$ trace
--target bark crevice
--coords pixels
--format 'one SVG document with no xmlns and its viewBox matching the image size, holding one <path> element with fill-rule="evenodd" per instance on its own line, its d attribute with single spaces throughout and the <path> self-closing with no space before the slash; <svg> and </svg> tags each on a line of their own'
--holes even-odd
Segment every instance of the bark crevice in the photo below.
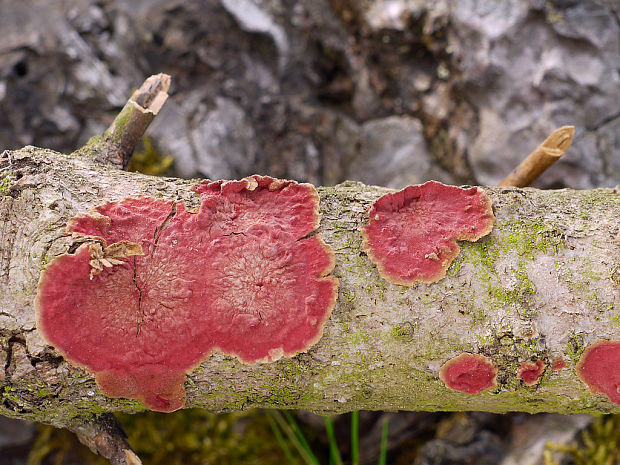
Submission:
<svg viewBox="0 0 620 465">
<path fill-rule="evenodd" d="M 435 284 L 406 287 L 390 284 L 381 278 L 361 247 L 360 227 L 367 222 L 366 209 L 388 189 L 349 182 L 333 187 L 319 187 L 322 218 L 318 231 L 337 255 L 333 273 L 340 281 L 338 300 L 320 341 L 305 354 L 269 364 L 245 365 L 228 356 L 215 354 L 187 377 L 187 406 L 219 411 L 260 407 L 301 408 L 321 413 L 335 413 L 360 409 L 525 411 L 530 412 L 619 412 L 620 408 L 601 395 L 592 395 L 575 374 L 575 366 L 584 348 L 600 339 L 620 340 L 619 251 L 620 191 L 611 189 L 541 191 L 534 189 L 484 188 L 492 199 L 496 220 L 492 233 L 475 243 L 460 243 L 461 251 L 442 280 Z M 193 181 L 158 179 L 95 164 L 88 158 L 62 155 L 51 151 L 29 147 L 11 153 L 15 182 L 21 186 L 0 198 L 0 224 L 4 291 L 0 296 L 0 352 L 4 361 L 9 339 L 16 337 L 26 345 L 11 343 L 9 364 L 0 375 L 0 414 L 62 425 L 74 417 L 101 412 L 142 410 L 140 402 L 109 398 L 100 393 L 91 374 L 62 360 L 40 337 L 35 329 L 33 303 L 42 269 L 57 256 L 69 252 L 77 240 L 64 231 L 69 218 L 104 202 L 138 194 L 173 200 L 194 198 Z M 499 365 L 498 388 L 473 396 L 447 390 L 437 375 L 444 361 L 464 352 L 484 354 Z M 547 367 L 539 384 L 527 388 L 517 377 L 517 369 L 522 361 L 543 360 L 547 366 L 560 357 L 569 367 L 555 372 Z"/>
</svg>

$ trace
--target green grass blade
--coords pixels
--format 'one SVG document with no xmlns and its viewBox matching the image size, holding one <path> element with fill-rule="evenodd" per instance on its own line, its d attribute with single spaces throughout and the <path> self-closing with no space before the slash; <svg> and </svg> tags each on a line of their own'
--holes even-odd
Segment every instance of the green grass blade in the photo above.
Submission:
<svg viewBox="0 0 620 465">
<path fill-rule="evenodd" d="M 266 415 L 271 428 L 277 441 L 281 447 L 290 464 L 293 465 L 300 465 L 293 455 L 291 450 L 285 440 L 279 427 L 274 418 L 274 414 L 270 411 L 266 411 Z"/>
<path fill-rule="evenodd" d="M 325 427 L 329 442 L 330 456 L 330 462 L 332 462 L 336 465 L 342 465 L 342 461 L 340 455 L 337 442 L 335 436 L 333 423 L 332 419 L 328 417 L 324 417 Z"/>
<path fill-rule="evenodd" d="M 291 441 L 302 458 L 307 465 L 321 465 L 309 446 L 301 430 L 290 413 L 285 410 L 284 417 L 280 411 L 273 410 L 275 420 L 277 421 L 279 426 L 283 429 L 290 441 Z"/>
<path fill-rule="evenodd" d="M 315 456 L 307 441 L 303 432 L 299 427 L 292 414 L 288 411 L 284 411 L 284 414 L 289 424 L 295 433 L 302 446 L 313 461 L 313 464 L 320 465 L 318 460 Z"/>
<path fill-rule="evenodd" d="M 377 465 L 386 465 L 387 456 L 388 442 L 388 419 L 384 417 L 382 429 L 379 460 Z"/>
<path fill-rule="evenodd" d="M 352 411 L 351 424 L 351 461 L 352 465 L 359 465 L 359 411 Z"/>
</svg>

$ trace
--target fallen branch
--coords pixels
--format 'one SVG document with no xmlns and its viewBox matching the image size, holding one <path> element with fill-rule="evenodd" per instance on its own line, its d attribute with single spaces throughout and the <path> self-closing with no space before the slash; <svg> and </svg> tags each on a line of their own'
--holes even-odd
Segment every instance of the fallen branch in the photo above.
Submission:
<svg viewBox="0 0 620 465">
<path fill-rule="evenodd" d="M 245 365 L 228 356 L 215 354 L 189 375 L 186 382 L 187 406 L 215 410 L 239 410 L 257 407 L 300 408 L 327 414 L 362 409 L 522 411 L 535 412 L 620 412 L 605 396 L 591 394 L 574 372 L 583 349 L 601 339 L 620 340 L 620 263 L 616 238 L 620 224 L 620 195 L 613 189 L 542 191 L 531 189 L 485 188 L 492 199 L 496 222 L 491 234 L 475 243 L 465 243 L 444 279 L 434 284 L 405 287 L 386 283 L 362 251 L 360 229 L 367 221 L 366 209 L 388 190 L 350 182 L 319 190 L 323 215 L 319 232 L 336 253 L 335 275 L 340 281 L 338 301 L 320 341 L 305 354 L 268 364 Z M 64 230 L 70 218 L 101 203 L 103 198 L 115 200 L 134 194 L 197 203 L 191 181 L 152 177 L 110 169 L 83 157 L 74 157 L 32 147 L 11 152 L 10 183 L 0 200 L 0 358 L 6 360 L 4 372 L 0 372 L 1 415 L 67 426 L 75 417 L 115 411 L 137 412 L 143 408 L 139 402 L 103 397 L 90 374 L 71 366 L 40 339 L 35 326 L 33 303 L 41 271 L 55 257 L 73 251 L 80 243 Z M 442 363 L 464 352 L 483 354 L 498 366 L 497 387 L 474 395 L 448 390 L 438 376 Z M 546 363 L 542 379 L 528 387 L 517 375 L 523 361 Z M 8 166 L 9 158 L 4 156 L 0 169 Z"/>
</svg>

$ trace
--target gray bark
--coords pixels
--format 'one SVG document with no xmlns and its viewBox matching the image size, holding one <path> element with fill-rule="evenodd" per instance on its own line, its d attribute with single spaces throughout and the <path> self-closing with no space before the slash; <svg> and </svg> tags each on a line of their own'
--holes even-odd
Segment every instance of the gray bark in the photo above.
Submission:
<svg viewBox="0 0 620 465">
<path fill-rule="evenodd" d="M 620 238 L 620 196 L 617 189 L 539 191 L 535 189 L 484 188 L 492 198 L 496 221 L 492 234 L 475 243 L 461 243 L 462 250 L 443 280 L 435 284 L 406 287 L 386 283 L 361 249 L 360 227 L 367 221 L 365 210 L 388 189 L 351 182 L 320 188 L 322 214 L 321 233 L 337 254 L 334 274 L 340 281 L 338 302 L 319 342 L 306 353 L 270 364 L 245 365 L 232 357 L 215 354 L 186 378 L 187 407 L 201 407 L 215 411 L 247 409 L 257 407 L 300 408 L 322 413 L 336 413 L 359 409 L 404 410 L 460 410 L 550 412 L 620 412 L 605 396 L 591 394 L 575 374 L 575 364 L 583 348 L 600 339 L 620 339 Z M 5 152 L 0 162 L 1 190 L 0 204 L 0 360 L 6 360 L 0 374 L 0 414 L 64 426 L 74 417 L 117 411 L 134 412 L 143 409 L 137 401 L 107 398 L 99 392 L 91 374 L 68 364 L 44 342 L 36 331 L 33 303 L 41 270 L 55 257 L 74 249 L 76 240 L 64 232 L 68 219 L 101 203 L 103 198 L 115 200 L 134 194 L 161 196 L 197 205 L 197 196 L 190 191 L 192 181 L 144 176 L 99 165 L 86 156 L 69 156 L 29 146 L 19 151 Z M 474 396 L 448 390 L 438 378 L 439 367 L 447 360 L 463 352 L 483 353 L 499 366 L 498 388 Z M 525 387 L 515 375 L 520 362 L 539 359 L 548 363 L 543 377 L 537 386 Z M 569 363 L 564 370 L 553 371 L 548 366 L 559 357 Z"/>
</svg>

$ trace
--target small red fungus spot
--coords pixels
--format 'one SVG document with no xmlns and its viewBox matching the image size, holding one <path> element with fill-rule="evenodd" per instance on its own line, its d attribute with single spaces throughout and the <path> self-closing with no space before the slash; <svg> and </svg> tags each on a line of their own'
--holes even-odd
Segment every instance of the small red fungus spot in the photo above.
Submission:
<svg viewBox="0 0 620 465">
<path fill-rule="evenodd" d="M 81 245 L 75 253 L 56 257 L 42 274 L 35 303 L 38 328 L 43 337 L 70 361 L 93 372 L 101 391 L 108 396 L 138 399 L 153 410 L 173 411 L 185 405 L 184 376 L 215 351 L 236 356 L 245 363 L 269 362 L 305 351 L 319 340 L 336 300 L 338 280 L 329 275 L 334 265 L 334 254 L 318 235 L 310 235 L 319 225 L 318 196 L 313 186 L 258 176 L 238 181 L 203 182 L 194 187 L 202 201 L 197 213 L 188 212 L 183 203 L 146 197 L 128 198 L 99 206 L 89 213 L 76 215 L 68 224 L 68 231 L 93 240 Z"/>
<path fill-rule="evenodd" d="M 496 387 L 497 366 L 484 355 L 464 353 L 446 362 L 440 369 L 439 376 L 448 388 L 454 390 L 463 392 L 469 394 L 478 394 L 484 390 Z"/>
<path fill-rule="evenodd" d="M 431 283 L 436 282 L 443 278 L 449 265 L 459 252 L 458 240 L 475 241 L 489 233 L 493 226 L 494 218 L 490 199 L 479 186 L 466 189 L 447 185 L 434 181 L 429 181 L 424 184 L 410 186 L 398 192 L 384 195 L 373 204 L 368 211 L 370 219 L 369 224 L 362 229 L 363 247 L 372 262 L 377 265 L 380 275 L 390 282 L 411 287 L 415 282 Z"/>
<path fill-rule="evenodd" d="M 620 341 L 614 340 L 600 340 L 586 348 L 581 356 L 576 368 L 578 377 L 589 387 L 590 391 L 594 394 L 600 393 L 605 395 L 615 404 L 620 405 Z"/>
<path fill-rule="evenodd" d="M 517 370 L 517 378 L 522 379 L 524 384 L 527 386 L 533 386 L 539 381 L 541 376 L 544 371 L 546 364 L 541 360 L 537 360 L 535 363 L 531 362 L 522 362 Z"/>
<path fill-rule="evenodd" d="M 567 366 L 567 362 L 561 358 L 557 358 L 552 362 L 551 369 L 554 371 L 558 371 L 563 369 Z"/>
</svg>

